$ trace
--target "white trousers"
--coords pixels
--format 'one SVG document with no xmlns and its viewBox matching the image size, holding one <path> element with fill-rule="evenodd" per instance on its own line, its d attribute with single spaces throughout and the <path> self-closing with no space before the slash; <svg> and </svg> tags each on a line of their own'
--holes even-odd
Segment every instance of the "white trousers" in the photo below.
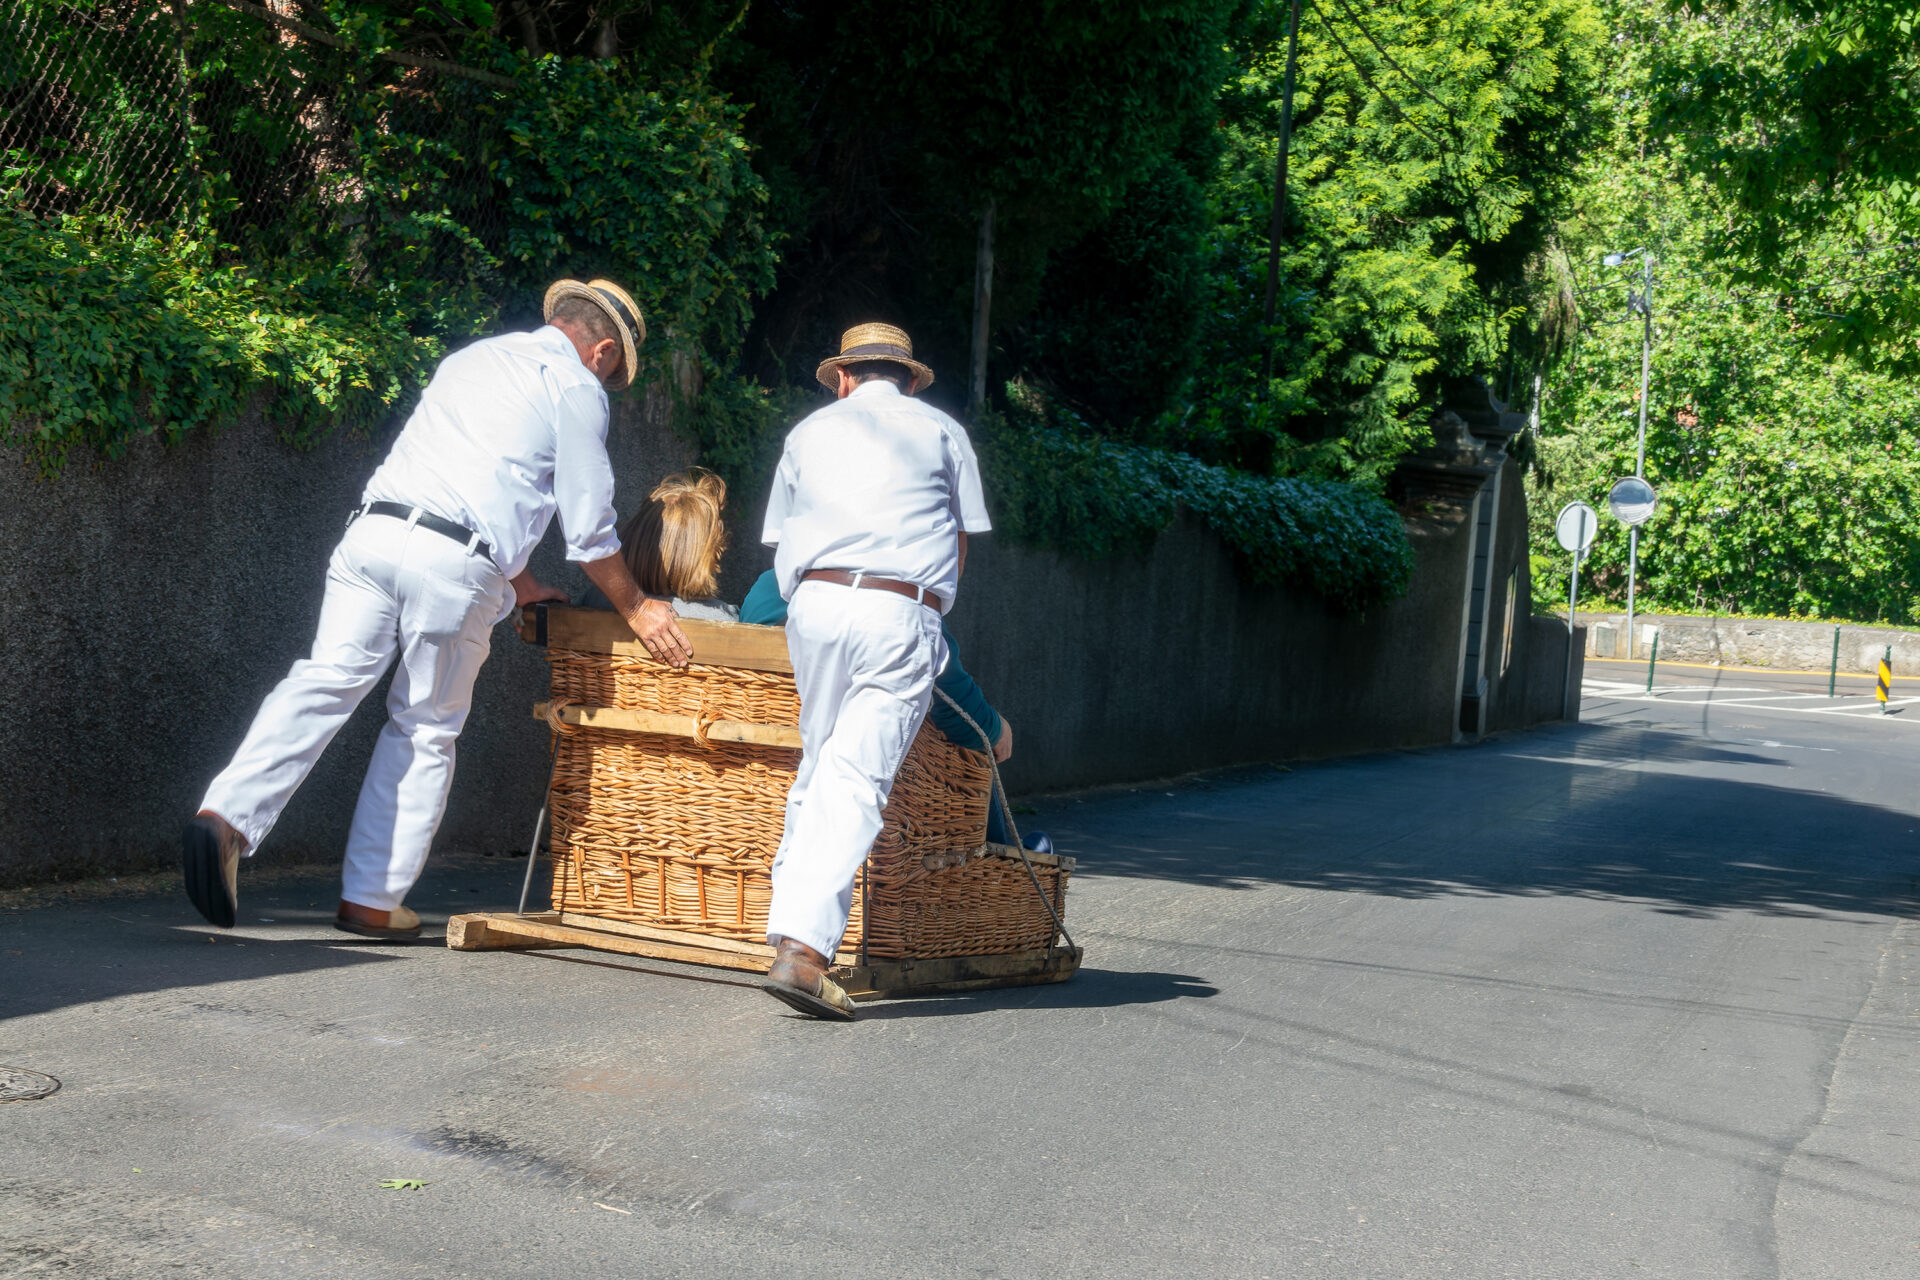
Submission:
<svg viewBox="0 0 1920 1280">
<path fill-rule="evenodd" d="M 232 761 L 213 783 L 201 807 L 224 817 L 257 849 L 335 734 L 399 655 L 388 699 L 389 719 L 379 735 L 356 805 L 346 849 L 342 897 L 361 906 L 391 911 L 416 882 L 442 816 L 454 768 L 455 743 L 469 711 L 474 681 L 490 650 L 491 628 L 507 613 L 512 589 L 498 567 L 445 536 L 389 517 L 363 516 L 355 521 L 333 553 L 311 657 L 298 661 L 264 701 Z"/>
<path fill-rule="evenodd" d="M 786 632 L 799 695 L 803 754 L 787 803 L 783 838 L 773 865 L 768 940 L 784 936 L 801 942 L 830 957 L 836 952 L 850 915 L 854 880 L 882 826 L 882 816 L 894 778 L 929 708 L 935 676 L 945 663 L 945 643 L 937 612 L 906 597 L 885 591 L 803 581 L 791 599 Z"/>
</svg>

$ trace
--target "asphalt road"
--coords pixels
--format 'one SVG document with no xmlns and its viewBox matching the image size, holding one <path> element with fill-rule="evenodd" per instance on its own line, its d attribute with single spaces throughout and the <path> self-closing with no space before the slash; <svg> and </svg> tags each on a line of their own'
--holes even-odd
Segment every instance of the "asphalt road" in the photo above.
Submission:
<svg viewBox="0 0 1920 1280">
<path fill-rule="evenodd" d="M 0 1104 L 0 1275 L 100 1277 L 1115 1277 L 1904 1277 L 1920 1276 L 1920 930 L 1914 926 L 1920 723 L 1800 713 L 1680 695 L 1587 700 L 1586 724 L 1483 743 L 1048 801 L 1029 819 L 1082 859 L 1068 910 L 1088 967 L 1068 985 L 869 1006 L 852 1027 L 801 1022 L 735 976 L 589 953 L 469 954 L 359 942 L 325 929 L 333 883 L 314 874 L 243 882 L 245 927 L 214 941 L 174 896 L 116 898 L 0 913 L 0 1062 L 60 1076 L 51 1099 Z M 511 903 L 522 862 L 471 855 L 438 861 L 416 899 L 428 914 Z M 421 1178 L 421 1190 L 379 1190 L 387 1178 Z"/>
<path fill-rule="evenodd" d="M 1654 696 L 1708 698 L 1725 703 L 1744 699 L 1793 704 L 1800 709 L 1855 713 L 1880 714 L 1875 694 L 1877 679 L 1874 674 L 1714 666 L 1702 664 L 1654 663 Z M 1585 663 L 1585 687 L 1589 696 L 1645 695 L 1649 670 L 1648 660 L 1615 660 L 1588 658 Z M 1905 674 L 1892 678 L 1888 703 L 1890 715 L 1902 714 L 1900 709 L 1920 702 L 1920 680 Z"/>
</svg>

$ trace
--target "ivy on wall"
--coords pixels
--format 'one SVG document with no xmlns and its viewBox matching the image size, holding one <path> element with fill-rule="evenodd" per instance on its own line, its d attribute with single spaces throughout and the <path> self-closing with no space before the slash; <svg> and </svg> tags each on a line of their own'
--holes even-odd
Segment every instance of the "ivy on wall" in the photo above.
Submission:
<svg viewBox="0 0 1920 1280">
<path fill-rule="evenodd" d="M 1012 416 L 984 415 L 974 432 L 998 526 L 1016 538 L 1092 559 L 1145 550 L 1183 509 L 1198 517 L 1232 549 L 1248 577 L 1261 585 L 1297 587 L 1320 597 L 1336 612 L 1357 613 L 1405 594 L 1413 569 L 1413 553 L 1400 517 L 1382 497 L 1340 481 L 1260 475 L 1205 463 L 1179 452 L 1112 441 L 1095 433 L 1057 405 L 1049 408 L 1046 422 L 1033 413 L 1034 398 L 1011 386 Z"/>
<path fill-rule="evenodd" d="M 1261 476 L 1212 465 L 1173 451 L 1118 442 L 1099 434 L 1068 410 L 1021 383 L 1006 387 L 1011 413 L 984 412 L 969 429 L 986 481 L 988 503 L 999 534 L 1089 560 L 1146 551 L 1183 509 L 1198 517 L 1231 548 L 1250 580 L 1263 585 L 1293 587 L 1321 597 L 1335 612 L 1357 613 L 1406 593 L 1414 557 L 1399 514 L 1379 495 L 1338 481 Z M 704 462 L 721 473 L 741 496 L 765 494 L 787 430 L 823 402 L 819 394 L 788 386 L 770 391 L 746 379 L 721 379 L 709 385 L 692 419 Z"/>
<path fill-rule="evenodd" d="M 356 290 L 327 269 L 256 274 L 245 266 L 222 266 L 204 239 L 148 236 L 78 217 L 51 224 L 9 211 L 0 215 L 0 441 L 25 447 L 42 474 L 55 474 L 75 449 L 117 458 L 135 438 L 154 435 L 168 442 L 235 417 L 257 390 L 277 390 L 290 435 L 303 440 L 339 424 L 363 423 L 387 410 L 427 377 L 444 348 L 440 339 L 411 331 L 407 316 L 375 292 Z"/>
<path fill-rule="evenodd" d="M 482 79 L 409 70 L 385 57 L 392 33 L 366 12 L 350 14 L 320 40 L 284 42 L 254 16 L 207 4 L 173 50 L 80 39 L 68 97 L 24 118 L 44 132 L 0 160 L 0 443 L 26 446 L 42 474 L 55 474 L 75 450 L 115 457 L 142 435 L 172 441 L 232 419 L 255 396 L 269 395 L 290 439 L 302 443 L 335 426 L 359 427 L 403 413 L 444 352 L 476 334 L 537 323 L 543 289 L 554 277 L 609 275 L 629 285 L 649 318 L 648 363 L 724 358 L 739 347 L 754 296 L 770 286 L 775 253 L 764 230 L 765 187 L 750 167 L 737 109 L 698 78 L 644 87 L 602 62 L 523 54 L 476 34 L 460 54 Z M 160 218 L 135 199 L 140 181 L 98 182 L 78 192 L 32 150 L 64 155 L 52 133 L 80 121 L 93 134 L 114 128 L 114 103 L 154 92 L 160 75 L 189 102 L 168 173 L 190 173 L 197 196 L 184 211 Z M 0 89 L 27 83 L 10 64 L 0 64 Z"/>
</svg>

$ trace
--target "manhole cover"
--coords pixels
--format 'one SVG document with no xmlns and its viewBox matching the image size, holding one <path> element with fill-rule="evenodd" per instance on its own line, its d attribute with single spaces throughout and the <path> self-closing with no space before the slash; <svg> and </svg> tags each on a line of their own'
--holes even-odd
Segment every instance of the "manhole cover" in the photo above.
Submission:
<svg viewBox="0 0 1920 1280">
<path fill-rule="evenodd" d="M 52 1076 L 24 1069 L 0 1065 L 0 1102 L 6 1102 L 44 1098 L 56 1092 L 61 1086 L 60 1081 Z"/>
</svg>

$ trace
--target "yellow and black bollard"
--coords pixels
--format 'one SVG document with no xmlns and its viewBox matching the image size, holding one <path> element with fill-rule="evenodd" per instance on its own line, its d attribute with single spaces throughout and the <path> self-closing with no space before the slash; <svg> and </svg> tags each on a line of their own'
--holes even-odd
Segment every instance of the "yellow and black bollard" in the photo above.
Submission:
<svg viewBox="0 0 1920 1280">
<path fill-rule="evenodd" d="M 1883 657 L 1878 664 L 1876 694 L 1881 714 L 1888 714 L 1891 682 L 1891 648 L 1889 644 Z"/>
</svg>

